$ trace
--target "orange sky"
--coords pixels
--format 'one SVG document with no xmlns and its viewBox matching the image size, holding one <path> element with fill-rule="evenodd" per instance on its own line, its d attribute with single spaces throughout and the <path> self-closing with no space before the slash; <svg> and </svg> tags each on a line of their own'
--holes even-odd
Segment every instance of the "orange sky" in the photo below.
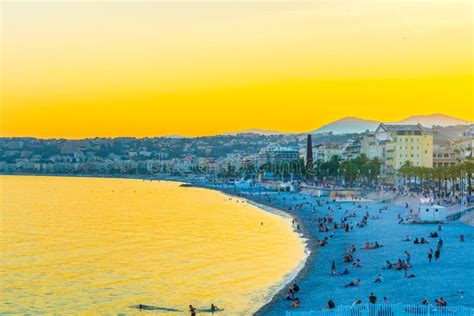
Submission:
<svg viewBox="0 0 474 316">
<path fill-rule="evenodd" d="M 473 40 L 472 5 L 470 1 L 443 0 L 324 1 L 303 2 L 144 2 L 139 4 L 114 2 L 50 3 L 1 2 L 1 136 L 23 136 L 76 138 L 102 136 L 212 135 L 224 132 L 256 128 L 295 132 L 309 131 L 338 118 L 349 116 L 388 121 L 396 121 L 415 114 L 443 113 L 467 120 L 474 120 L 473 87 Z"/>
</svg>

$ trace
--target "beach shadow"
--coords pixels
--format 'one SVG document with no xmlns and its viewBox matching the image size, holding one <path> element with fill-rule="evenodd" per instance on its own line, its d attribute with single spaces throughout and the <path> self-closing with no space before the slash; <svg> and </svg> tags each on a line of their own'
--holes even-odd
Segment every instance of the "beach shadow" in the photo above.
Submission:
<svg viewBox="0 0 474 316">
<path fill-rule="evenodd" d="M 218 309 L 213 311 L 209 308 L 210 309 L 198 309 L 196 310 L 200 313 L 212 313 L 212 314 L 224 311 L 224 309 Z"/>
<path fill-rule="evenodd" d="M 183 310 L 181 310 L 173 308 L 162 307 L 158 306 L 153 306 L 140 304 L 138 305 L 134 305 L 129 307 L 132 308 L 142 310 L 150 310 L 166 312 L 183 312 Z"/>
</svg>

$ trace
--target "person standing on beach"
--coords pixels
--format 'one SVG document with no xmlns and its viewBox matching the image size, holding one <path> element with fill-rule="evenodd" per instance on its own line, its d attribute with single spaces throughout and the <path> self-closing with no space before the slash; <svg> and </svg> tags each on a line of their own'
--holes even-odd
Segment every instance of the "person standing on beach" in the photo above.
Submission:
<svg viewBox="0 0 474 316">
<path fill-rule="evenodd" d="M 196 316 L 196 308 L 195 308 L 191 305 L 189 305 L 189 311 L 191 316 Z"/>
<path fill-rule="evenodd" d="M 440 237 L 437 244 L 437 250 L 441 251 L 443 245 L 443 241 Z"/>
<path fill-rule="evenodd" d="M 335 260 L 332 260 L 331 271 L 331 272 L 333 276 L 336 275 L 336 265 Z"/>
<path fill-rule="evenodd" d="M 405 250 L 405 252 L 407 259 L 406 257 L 407 264 L 410 264 L 411 255 L 409 251 L 408 253 L 408 250 Z"/>
<path fill-rule="evenodd" d="M 429 249 L 428 254 L 428 258 L 430 264 L 432 262 L 433 254 L 433 250 L 431 249 Z"/>
<path fill-rule="evenodd" d="M 437 262 L 439 260 L 440 256 L 440 249 L 437 249 L 435 252 L 435 261 Z"/>
</svg>

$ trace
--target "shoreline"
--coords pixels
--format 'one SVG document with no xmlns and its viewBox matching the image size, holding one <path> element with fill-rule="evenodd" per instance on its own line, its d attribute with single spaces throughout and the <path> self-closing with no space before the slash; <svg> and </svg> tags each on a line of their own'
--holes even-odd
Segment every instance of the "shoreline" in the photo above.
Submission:
<svg viewBox="0 0 474 316">
<path fill-rule="evenodd" d="M 286 295 L 288 286 L 293 283 L 297 283 L 306 276 L 311 265 L 316 258 L 317 250 L 318 249 L 317 240 L 309 234 L 309 232 L 306 228 L 305 223 L 299 215 L 292 214 L 281 208 L 266 203 L 261 201 L 256 201 L 248 196 L 242 196 L 226 190 L 193 183 L 186 182 L 185 186 L 214 190 L 235 198 L 244 199 L 248 203 L 260 209 L 265 212 L 273 213 L 285 219 L 285 217 L 296 219 L 300 225 L 301 223 L 299 232 L 294 226 L 293 231 L 304 243 L 306 256 L 298 265 L 294 270 L 289 273 L 290 277 L 282 283 L 278 290 L 273 294 L 267 302 L 258 309 L 253 315 L 257 316 L 266 314 L 277 301 L 284 300 Z"/>
<path fill-rule="evenodd" d="M 304 245 L 305 251 L 305 256 L 293 270 L 285 276 L 289 276 L 285 281 L 285 277 L 275 292 L 270 297 L 265 304 L 260 307 L 253 315 L 262 315 L 277 301 L 285 298 L 287 287 L 293 283 L 297 283 L 304 278 L 311 264 L 315 258 L 317 251 L 312 251 L 312 250 L 316 244 L 316 240 L 312 237 L 310 235 L 302 224 L 299 231 L 293 226 L 293 232 L 299 236 Z M 230 193 L 224 190 L 220 190 L 216 188 L 214 190 L 235 198 L 244 199 L 249 204 L 261 210 L 262 211 L 271 213 L 286 219 L 290 218 L 295 219 L 300 223 L 305 223 L 297 216 L 293 215 L 278 207 L 268 205 L 264 203 L 255 201 L 251 198 L 245 197 Z M 208 189 L 213 189 L 202 186 L 191 185 L 191 186 Z"/>
<path fill-rule="evenodd" d="M 213 190 L 228 196 L 245 200 L 249 204 L 264 212 L 275 214 L 283 219 L 294 218 L 301 224 L 299 231 L 293 226 L 293 231 L 298 237 L 303 244 L 305 249 L 305 256 L 294 269 L 285 275 L 281 284 L 277 284 L 275 293 L 271 294 L 266 303 L 259 307 L 253 315 L 262 315 L 271 308 L 274 303 L 285 298 L 287 286 L 293 283 L 297 283 L 305 277 L 311 264 L 315 260 L 317 251 L 317 242 L 309 233 L 305 226 L 304 221 L 297 215 L 290 214 L 285 210 L 273 205 L 269 205 L 261 201 L 256 201 L 247 196 L 240 196 L 223 188 L 214 187 L 205 185 L 198 182 L 195 183 L 189 179 L 174 177 L 162 177 L 120 175 L 102 175 L 74 174 L 70 175 L 62 174 L 7 174 L 1 173 L 2 176 L 30 176 L 53 177 L 66 177 L 89 178 L 118 179 L 122 179 L 168 181 L 180 183 L 184 187 L 192 187 Z"/>
</svg>

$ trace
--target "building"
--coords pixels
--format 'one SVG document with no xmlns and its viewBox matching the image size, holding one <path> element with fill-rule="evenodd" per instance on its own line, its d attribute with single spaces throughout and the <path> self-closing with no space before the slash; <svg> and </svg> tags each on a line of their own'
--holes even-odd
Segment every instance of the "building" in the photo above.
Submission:
<svg viewBox="0 0 474 316">
<path fill-rule="evenodd" d="M 466 158 L 470 157 L 474 157 L 473 151 L 474 147 L 474 125 L 471 125 L 468 130 L 466 130 L 461 138 L 454 141 L 452 145 L 453 150 L 455 153 L 457 161 L 460 162 L 464 161 Z"/>
<path fill-rule="evenodd" d="M 433 132 L 433 167 L 446 167 L 451 166 L 457 163 L 456 154 L 452 145 L 454 140 L 447 134 L 442 132 L 441 128 L 433 127 L 432 134 Z"/>
<path fill-rule="evenodd" d="M 351 160 L 356 158 L 360 156 L 361 154 L 361 139 L 357 138 L 355 139 L 351 139 L 345 144 L 343 154 L 343 158 L 346 160 Z"/>
<path fill-rule="evenodd" d="M 337 156 L 343 159 L 343 156 L 344 150 L 342 146 L 338 144 L 319 144 L 315 146 L 314 156 L 316 161 L 323 162 L 328 162 L 333 157 Z"/>
<path fill-rule="evenodd" d="M 267 163 L 279 165 L 284 162 L 290 162 L 294 160 L 298 160 L 300 157 L 299 151 L 295 149 L 282 147 L 277 147 L 269 149 L 263 150 L 259 155 L 258 161 L 258 165 L 260 166 Z"/>
<path fill-rule="evenodd" d="M 382 160 L 382 175 L 386 175 L 395 174 L 398 169 L 408 161 L 414 166 L 429 167 L 433 167 L 433 136 L 430 129 L 426 129 L 420 125 L 390 125 L 381 123 L 374 133 L 375 141 L 369 144 L 368 151 Z"/>
<path fill-rule="evenodd" d="M 369 132 L 369 133 L 364 134 L 360 142 L 360 148 L 361 154 L 365 154 L 369 159 L 377 158 L 381 159 L 382 157 L 382 146 L 379 146 L 376 141 L 375 133 L 373 133 Z"/>
</svg>

